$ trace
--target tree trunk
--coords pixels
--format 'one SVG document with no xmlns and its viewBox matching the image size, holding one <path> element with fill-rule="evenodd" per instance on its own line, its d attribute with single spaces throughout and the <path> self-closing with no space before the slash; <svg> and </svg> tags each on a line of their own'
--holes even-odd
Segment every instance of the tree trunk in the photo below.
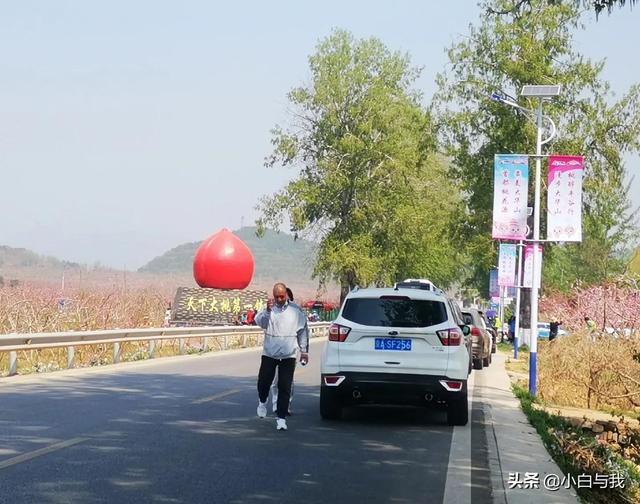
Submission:
<svg viewBox="0 0 640 504">
<path fill-rule="evenodd" d="M 345 298 L 350 291 L 355 287 L 355 283 L 356 277 L 354 270 L 347 270 L 341 275 L 340 282 L 341 286 L 340 301 L 340 305 L 342 305 Z"/>
</svg>

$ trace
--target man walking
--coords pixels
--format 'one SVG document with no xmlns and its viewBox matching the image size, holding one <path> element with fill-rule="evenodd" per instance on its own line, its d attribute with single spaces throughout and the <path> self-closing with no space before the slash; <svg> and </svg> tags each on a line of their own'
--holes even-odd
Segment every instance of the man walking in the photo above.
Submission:
<svg viewBox="0 0 640 504">
<path fill-rule="evenodd" d="M 307 322 L 303 312 L 297 305 L 288 302 L 286 286 L 282 283 L 276 283 L 273 288 L 273 300 L 269 300 L 265 309 L 258 313 L 255 318 L 255 323 L 265 331 L 263 350 L 257 384 L 259 399 L 257 414 L 261 419 L 267 416 L 267 401 L 270 387 L 275 377 L 276 369 L 278 373 L 278 384 L 277 417 L 276 426 L 278 430 L 287 430 L 286 418 L 295 368 L 297 350 L 300 349 L 300 362 L 305 365 L 308 361 L 308 349 L 309 339 Z"/>
<path fill-rule="evenodd" d="M 278 383 L 278 378 L 277 373 L 276 375 L 270 389 L 273 412 L 277 414 Z M 288 286 L 286 289 L 287 295 L 287 299 L 290 307 L 295 307 L 302 310 L 299 305 L 294 302 L 294 298 L 292 290 Z M 290 394 L 289 405 L 287 412 L 287 416 L 291 416 L 291 408 L 290 406 L 292 402 L 294 391 L 294 382 L 292 381 Z"/>
</svg>

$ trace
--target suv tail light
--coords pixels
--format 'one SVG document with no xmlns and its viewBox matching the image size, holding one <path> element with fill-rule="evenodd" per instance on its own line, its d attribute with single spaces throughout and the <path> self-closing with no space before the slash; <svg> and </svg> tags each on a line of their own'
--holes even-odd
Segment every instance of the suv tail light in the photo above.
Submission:
<svg viewBox="0 0 640 504">
<path fill-rule="evenodd" d="M 463 333 L 458 327 L 442 330 L 437 331 L 437 334 L 443 346 L 460 346 L 463 338 Z"/>
<path fill-rule="evenodd" d="M 341 342 L 345 341 L 351 329 L 351 328 L 337 324 L 333 323 L 329 328 L 329 341 Z"/>
<path fill-rule="evenodd" d="M 471 331 L 470 333 L 475 342 L 476 339 L 480 339 L 482 336 L 481 332 L 479 328 L 475 326 L 471 326 Z"/>
<path fill-rule="evenodd" d="M 440 383 L 446 390 L 451 391 L 461 391 L 463 386 L 463 382 L 459 381 L 451 380 L 440 380 Z"/>
<path fill-rule="evenodd" d="M 345 376 L 333 375 L 326 375 L 328 376 L 324 376 L 324 382 L 326 386 L 338 386 L 344 381 L 346 377 Z"/>
</svg>

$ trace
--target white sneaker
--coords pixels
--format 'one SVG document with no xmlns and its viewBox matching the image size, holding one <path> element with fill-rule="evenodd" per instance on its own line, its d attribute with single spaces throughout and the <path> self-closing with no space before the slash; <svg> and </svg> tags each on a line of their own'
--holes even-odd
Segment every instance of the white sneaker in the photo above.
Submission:
<svg viewBox="0 0 640 504">
<path fill-rule="evenodd" d="M 276 422 L 276 426 L 277 430 L 287 430 L 287 427 L 286 420 L 281 418 L 278 418 Z"/>
<path fill-rule="evenodd" d="M 259 418 L 265 418 L 267 415 L 267 410 L 266 401 L 265 403 L 259 402 L 257 409 L 257 414 Z"/>
</svg>

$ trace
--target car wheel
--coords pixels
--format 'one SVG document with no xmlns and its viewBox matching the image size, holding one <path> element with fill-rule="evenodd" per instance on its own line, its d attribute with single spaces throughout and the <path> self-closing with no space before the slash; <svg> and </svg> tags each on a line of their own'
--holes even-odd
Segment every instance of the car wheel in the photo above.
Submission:
<svg viewBox="0 0 640 504">
<path fill-rule="evenodd" d="M 320 395 L 320 414 L 322 419 L 329 420 L 335 420 L 340 419 L 342 411 L 342 407 L 336 398 L 331 394 L 323 388 L 321 388 Z"/>
<path fill-rule="evenodd" d="M 488 367 L 490 365 L 491 361 L 491 355 L 489 352 L 488 357 L 483 358 L 483 365 L 484 367 Z"/>
<path fill-rule="evenodd" d="M 459 398 L 449 401 L 447 409 L 447 423 L 450 425 L 458 425 L 460 426 L 468 424 L 468 398 L 466 390 Z"/>
<path fill-rule="evenodd" d="M 482 359 L 481 359 L 477 358 L 479 359 L 474 359 L 473 364 L 473 368 L 477 370 L 482 370 L 483 368 L 483 363 Z"/>
</svg>

